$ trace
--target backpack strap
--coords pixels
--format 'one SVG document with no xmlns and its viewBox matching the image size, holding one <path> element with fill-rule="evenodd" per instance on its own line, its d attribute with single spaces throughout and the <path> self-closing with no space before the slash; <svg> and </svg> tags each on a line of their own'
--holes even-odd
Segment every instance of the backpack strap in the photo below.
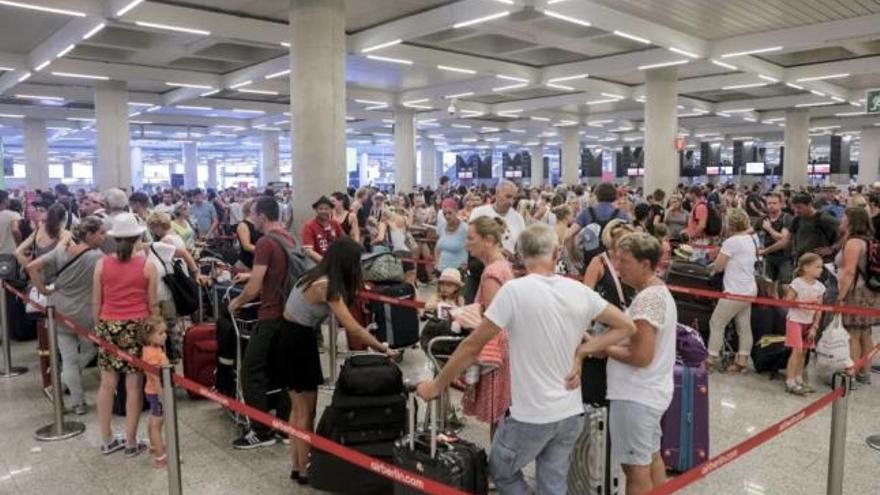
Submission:
<svg viewBox="0 0 880 495">
<path fill-rule="evenodd" d="M 606 270 L 608 270 L 614 283 L 622 308 L 626 308 L 628 304 L 627 303 L 622 286 L 620 282 L 618 274 L 606 252 L 600 253 Z"/>
</svg>

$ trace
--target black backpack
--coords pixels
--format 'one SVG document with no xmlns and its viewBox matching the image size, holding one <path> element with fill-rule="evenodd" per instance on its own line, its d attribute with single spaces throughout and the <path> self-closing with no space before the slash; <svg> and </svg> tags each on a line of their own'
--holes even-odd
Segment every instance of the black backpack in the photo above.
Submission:
<svg viewBox="0 0 880 495">
<path fill-rule="evenodd" d="M 316 266 L 316 264 L 312 259 L 308 257 L 300 247 L 288 244 L 286 240 L 274 232 L 270 232 L 265 235 L 276 243 L 279 247 L 287 256 L 287 276 L 284 281 L 278 289 L 280 292 L 285 302 L 296 283 L 304 273 Z"/>
<path fill-rule="evenodd" d="M 713 203 L 705 202 L 708 212 L 706 226 L 704 232 L 706 236 L 717 236 L 721 234 L 722 228 L 722 219 L 717 207 Z"/>
</svg>

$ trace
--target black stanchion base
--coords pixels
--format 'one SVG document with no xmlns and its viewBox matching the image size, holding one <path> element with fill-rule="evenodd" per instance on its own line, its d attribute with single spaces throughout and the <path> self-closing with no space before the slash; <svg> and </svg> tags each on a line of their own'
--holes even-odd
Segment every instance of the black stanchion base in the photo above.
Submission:
<svg viewBox="0 0 880 495">
<path fill-rule="evenodd" d="M 35 439 L 39 441 L 58 441 L 68 439 L 82 434 L 86 428 L 83 423 L 66 421 L 62 423 L 62 428 L 60 434 L 56 432 L 54 423 L 40 428 L 34 434 Z"/>
<path fill-rule="evenodd" d="M 872 435 L 866 438 L 866 443 L 872 448 L 876 450 L 880 451 L 880 434 L 876 434 L 878 435 Z"/>
<path fill-rule="evenodd" d="M 11 366 L 8 373 L 4 371 L 0 371 L 0 378 L 11 378 L 19 376 L 27 372 L 28 369 L 25 367 L 15 366 Z"/>
</svg>

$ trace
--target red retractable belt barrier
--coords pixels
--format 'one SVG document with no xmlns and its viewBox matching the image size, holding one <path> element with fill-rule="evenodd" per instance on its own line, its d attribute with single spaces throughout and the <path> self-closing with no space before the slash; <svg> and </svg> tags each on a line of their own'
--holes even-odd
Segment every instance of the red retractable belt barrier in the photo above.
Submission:
<svg viewBox="0 0 880 495">
<path fill-rule="evenodd" d="M 382 302 L 383 303 L 418 309 L 425 309 L 425 302 L 423 301 L 411 299 L 404 299 L 386 296 L 366 291 L 358 291 L 357 296 L 362 299 L 370 301 Z"/>
<path fill-rule="evenodd" d="M 242 414 L 273 429 L 280 431 L 308 443 L 315 448 L 325 451 L 348 462 L 397 482 L 432 495 L 468 495 L 467 493 L 371 457 L 360 452 L 296 427 L 275 417 L 201 385 L 176 373 L 172 373 L 172 379 L 175 384 L 221 405 L 226 408 Z M 159 377 L 159 369 L 122 350 L 78 325 L 67 316 L 57 313 L 55 319 L 78 334 L 88 339 L 106 351 L 134 366 Z M 24 301 L 34 304 L 27 296 L 4 282 L 2 286 Z M 46 309 L 40 305 L 41 311 Z"/>
</svg>

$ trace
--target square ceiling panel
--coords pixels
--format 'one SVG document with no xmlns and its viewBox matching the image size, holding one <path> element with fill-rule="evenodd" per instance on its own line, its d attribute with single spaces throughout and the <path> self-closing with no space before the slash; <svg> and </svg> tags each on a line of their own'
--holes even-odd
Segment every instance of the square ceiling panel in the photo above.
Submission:
<svg viewBox="0 0 880 495">
<path fill-rule="evenodd" d="M 452 29 L 452 28 L 423 36 L 408 41 L 419 44 L 431 44 L 442 43 L 456 39 L 459 39 L 475 35 L 479 32 L 477 29 L 465 27 L 464 28 Z"/>
<path fill-rule="evenodd" d="M 75 49 L 69 54 L 70 58 L 105 61 L 119 62 L 123 62 L 128 60 L 138 52 L 123 48 L 116 48 L 105 46 L 83 45 L 77 45 Z"/>
<path fill-rule="evenodd" d="M 98 45 L 132 49 L 133 50 L 144 50 L 149 48 L 155 44 L 161 43 L 164 35 L 157 33 L 144 31 L 137 29 L 130 29 L 119 26 L 108 26 L 96 34 L 85 43 L 91 45 Z"/>
<path fill-rule="evenodd" d="M 444 44 L 444 46 L 457 51 L 468 53 L 489 55 L 496 56 L 502 56 L 507 52 L 522 50 L 530 48 L 537 47 L 538 45 L 517 39 L 497 34 L 484 34 Z"/>
<path fill-rule="evenodd" d="M 54 15 L 17 8 L 9 7 L 0 5 L 0 45 L 3 51 L 8 53 L 25 54 L 29 52 L 63 26 L 70 21 L 70 17 L 58 15 Z"/>
<path fill-rule="evenodd" d="M 856 54 L 842 47 L 835 46 L 773 55 L 767 54 L 761 56 L 772 62 L 786 67 L 848 59 L 856 57 Z"/>
<path fill-rule="evenodd" d="M 487 104 L 501 103 L 553 96 L 557 96 L 565 94 L 572 94 L 569 92 L 563 92 L 548 88 L 538 87 L 528 89 L 483 95 L 472 98 L 467 98 L 467 100 Z"/>
<path fill-rule="evenodd" d="M 182 57 L 169 62 L 168 66 L 172 68 L 187 69 L 202 72 L 210 72 L 220 74 L 234 70 L 242 64 L 240 63 L 194 57 Z"/>
<path fill-rule="evenodd" d="M 596 36 L 605 32 L 596 28 L 583 26 L 549 17 L 545 16 L 531 23 L 539 30 L 570 38 L 579 39 Z"/>
<path fill-rule="evenodd" d="M 503 58 L 541 67 L 579 61 L 589 58 L 581 54 L 556 48 L 546 47 L 520 52 L 510 55 L 498 54 Z"/>
<path fill-rule="evenodd" d="M 280 48 L 276 49 L 225 42 L 215 44 L 197 51 L 193 54 L 201 57 L 222 60 L 245 62 L 252 64 L 267 60 L 284 55 L 286 50 Z"/>
<path fill-rule="evenodd" d="M 833 84 L 850 89 L 859 90 L 871 88 L 880 88 L 880 74 L 865 74 L 861 75 L 855 75 L 848 77 L 834 80 Z"/>
</svg>

